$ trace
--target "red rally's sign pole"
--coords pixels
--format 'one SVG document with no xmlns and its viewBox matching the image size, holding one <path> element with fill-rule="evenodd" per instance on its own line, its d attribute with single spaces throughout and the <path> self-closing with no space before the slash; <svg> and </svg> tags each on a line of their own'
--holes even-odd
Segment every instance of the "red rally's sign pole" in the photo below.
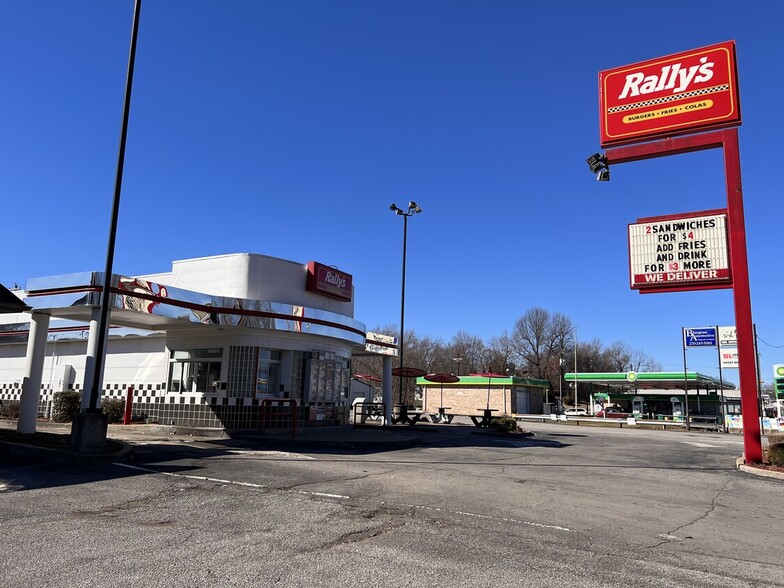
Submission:
<svg viewBox="0 0 784 588">
<path fill-rule="evenodd" d="M 743 418 L 744 454 L 746 463 L 762 463 L 762 455 L 759 407 L 757 400 L 756 362 L 751 305 L 739 152 L 737 128 L 667 139 L 623 147 L 611 148 L 606 151 L 605 156 L 608 165 L 623 163 L 715 148 L 723 148 L 727 198 L 727 212 L 731 271 L 733 278 L 733 289 L 735 318 L 737 333 L 741 402 Z"/>
</svg>

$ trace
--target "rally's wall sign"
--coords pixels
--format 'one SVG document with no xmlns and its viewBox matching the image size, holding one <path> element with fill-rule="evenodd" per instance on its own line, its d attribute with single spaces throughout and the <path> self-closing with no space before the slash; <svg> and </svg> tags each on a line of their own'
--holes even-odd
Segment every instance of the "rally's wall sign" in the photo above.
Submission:
<svg viewBox="0 0 784 588">
<path fill-rule="evenodd" d="M 716 210 L 688 215 L 674 215 L 645 218 L 628 226 L 631 288 L 648 291 L 662 288 L 671 289 L 675 287 L 683 289 L 696 285 L 730 285 L 732 280 L 727 242 L 727 228 L 726 215 Z"/>
<path fill-rule="evenodd" d="M 332 266 L 328 266 L 311 260 L 307 265 L 306 290 L 344 301 L 351 301 L 353 292 L 353 279 L 352 275 L 337 269 Z"/>
<path fill-rule="evenodd" d="M 600 139 L 602 147 L 643 141 L 655 138 L 689 133 L 701 130 L 741 125 L 741 120 L 734 40 L 722 43 L 599 72 Z"/>
</svg>

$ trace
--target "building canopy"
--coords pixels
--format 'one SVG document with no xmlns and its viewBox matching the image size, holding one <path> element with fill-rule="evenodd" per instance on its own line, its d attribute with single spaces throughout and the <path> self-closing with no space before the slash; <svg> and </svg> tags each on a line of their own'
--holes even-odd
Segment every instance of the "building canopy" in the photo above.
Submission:
<svg viewBox="0 0 784 588">
<path fill-rule="evenodd" d="M 531 378 L 526 378 L 514 376 L 489 378 L 485 376 L 470 375 L 468 376 L 460 376 L 458 382 L 448 384 L 449 387 L 462 386 L 487 387 L 488 383 L 492 386 L 506 386 L 523 387 L 523 386 L 549 388 L 550 382 L 546 380 Z M 420 386 L 433 386 L 438 387 L 442 384 L 427 380 L 423 377 L 419 377 L 416 383 Z"/>
<path fill-rule="evenodd" d="M 695 372 L 631 372 L 589 373 L 566 373 L 563 378 L 568 382 L 591 383 L 616 388 L 650 390 L 674 389 L 686 387 L 691 390 L 725 389 L 736 390 L 735 384 Z"/>
<path fill-rule="evenodd" d="M 13 313 L 18 313 L 26 311 L 31 308 L 23 302 L 23 301 L 2 285 L 0 285 L 0 314 Z"/>
</svg>

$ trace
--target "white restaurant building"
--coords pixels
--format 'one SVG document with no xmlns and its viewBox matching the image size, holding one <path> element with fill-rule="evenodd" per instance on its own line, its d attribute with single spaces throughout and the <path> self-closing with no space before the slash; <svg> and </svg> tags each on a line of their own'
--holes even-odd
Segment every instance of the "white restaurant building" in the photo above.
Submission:
<svg viewBox="0 0 784 588">
<path fill-rule="evenodd" d="M 352 275 L 315 261 L 303 264 L 256 254 L 230 254 L 172 262 L 171 272 L 132 277 L 113 275 L 110 299 L 109 336 L 101 386 L 104 398 L 132 398 L 134 418 L 153 423 L 236 429 L 259 427 L 261 415 L 295 414 L 300 426 L 344 423 L 350 409 L 351 360 L 354 355 L 371 353 L 384 356 L 384 397 L 391 398 L 391 358 L 397 355 L 396 339 L 366 332 L 364 324 L 354 319 L 354 292 Z M 31 310 L 24 313 L 0 314 L 0 400 L 11 403 L 37 396 L 38 417 L 48 416 L 54 392 L 69 390 L 83 391 L 91 389 L 103 277 L 100 271 L 28 279 L 24 289 L 14 292 Z M 89 393 L 83 394 L 82 407 L 89 405 Z"/>
</svg>

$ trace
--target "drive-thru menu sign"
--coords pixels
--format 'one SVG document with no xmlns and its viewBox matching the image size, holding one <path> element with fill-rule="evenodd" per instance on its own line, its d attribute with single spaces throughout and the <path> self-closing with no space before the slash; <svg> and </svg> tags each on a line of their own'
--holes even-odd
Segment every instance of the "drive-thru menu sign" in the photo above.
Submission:
<svg viewBox="0 0 784 588">
<path fill-rule="evenodd" d="M 712 284 L 718 287 L 731 284 L 730 260 L 728 255 L 726 214 L 707 214 L 693 213 L 697 216 L 674 215 L 648 218 L 629 225 L 629 243 L 631 288 L 642 290 L 679 287 L 686 289 L 693 285 L 705 285 Z"/>
</svg>

